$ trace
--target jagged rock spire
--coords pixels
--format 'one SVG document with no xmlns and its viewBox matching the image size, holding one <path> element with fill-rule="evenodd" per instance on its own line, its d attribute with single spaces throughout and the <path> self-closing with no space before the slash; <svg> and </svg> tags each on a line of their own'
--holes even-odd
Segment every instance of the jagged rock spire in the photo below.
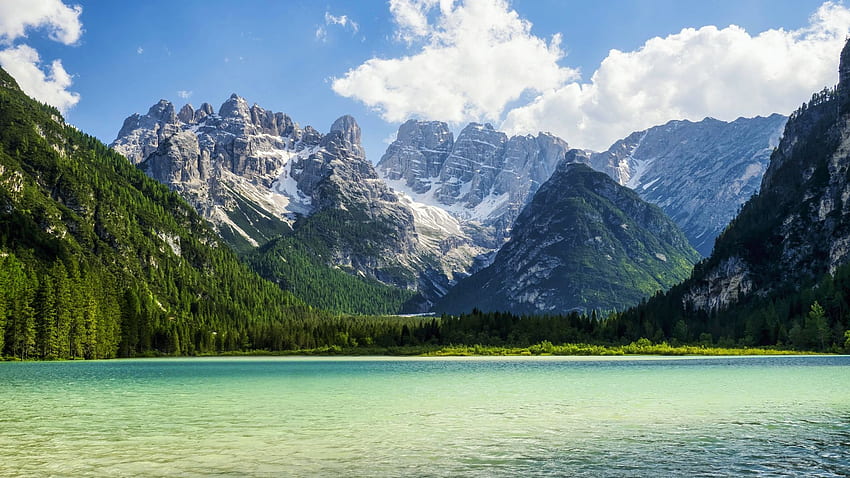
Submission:
<svg viewBox="0 0 850 478">
<path fill-rule="evenodd" d="M 839 80 L 838 89 L 841 96 L 847 96 L 850 91 L 850 37 L 848 37 L 840 55 L 839 72 Z"/>
</svg>

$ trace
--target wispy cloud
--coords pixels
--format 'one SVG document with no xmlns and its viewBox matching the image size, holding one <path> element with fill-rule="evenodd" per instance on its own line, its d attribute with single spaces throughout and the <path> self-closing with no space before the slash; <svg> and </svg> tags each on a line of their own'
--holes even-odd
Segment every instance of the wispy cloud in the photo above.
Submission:
<svg viewBox="0 0 850 478">
<path fill-rule="evenodd" d="M 139 46 L 136 51 L 138 55 L 139 54 L 140 55 L 144 53 L 144 48 L 140 46 Z"/>
<path fill-rule="evenodd" d="M 359 24 L 351 19 L 346 15 L 335 16 L 326 10 L 325 15 L 325 21 L 326 25 L 339 25 L 345 28 L 350 28 L 356 34 L 359 30 Z"/>
<path fill-rule="evenodd" d="M 328 11 L 326 11 L 324 17 L 325 24 L 317 26 L 315 33 L 315 38 L 320 41 L 324 42 L 327 41 L 328 30 L 327 26 L 338 26 L 345 30 L 349 30 L 355 35 L 359 30 L 359 24 L 346 15 L 341 15 L 337 16 L 332 14 Z"/>
<path fill-rule="evenodd" d="M 176 92 L 178 96 L 183 99 L 188 99 L 192 96 L 193 92 L 189 90 L 180 90 Z"/>
</svg>

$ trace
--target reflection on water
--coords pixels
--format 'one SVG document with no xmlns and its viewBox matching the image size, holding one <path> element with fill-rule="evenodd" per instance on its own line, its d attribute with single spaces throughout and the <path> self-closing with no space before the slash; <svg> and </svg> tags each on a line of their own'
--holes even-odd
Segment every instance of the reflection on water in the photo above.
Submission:
<svg viewBox="0 0 850 478">
<path fill-rule="evenodd" d="M 850 474 L 850 357 L 744 357 L 700 359 L 418 359 L 191 359 L 48 363 L 0 363 L 0 476 L 316 476 L 514 476 L 533 475 L 592 476 L 845 476 Z"/>
</svg>

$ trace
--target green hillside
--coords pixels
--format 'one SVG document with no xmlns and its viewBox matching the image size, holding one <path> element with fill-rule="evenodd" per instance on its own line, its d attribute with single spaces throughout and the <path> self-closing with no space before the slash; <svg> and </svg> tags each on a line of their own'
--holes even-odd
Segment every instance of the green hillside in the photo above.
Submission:
<svg viewBox="0 0 850 478">
<path fill-rule="evenodd" d="M 136 355 L 151 352 L 180 354 L 233 350 L 261 346 L 272 324 L 323 317 L 286 292 L 262 279 L 238 261 L 201 218 L 179 196 L 142 173 L 121 156 L 107 149 L 101 142 L 64 123 L 58 111 L 26 97 L 9 75 L 0 69 L 0 353 L 21 358 L 99 358 Z"/>
</svg>

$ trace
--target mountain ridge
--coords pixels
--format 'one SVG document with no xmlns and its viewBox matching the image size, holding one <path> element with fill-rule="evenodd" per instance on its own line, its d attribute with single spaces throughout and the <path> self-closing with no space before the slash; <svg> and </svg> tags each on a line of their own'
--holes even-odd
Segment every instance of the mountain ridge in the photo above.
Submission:
<svg viewBox="0 0 850 478">
<path fill-rule="evenodd" d="M 787 118 L 781 115 L 774 114 L 766 117 L 740 118 L 730 122 L 707 118 L 698 122 L 676 120 L 641 131 L 635 132 L 616 142 L 607 151 L 591 154 L 591 163 L 594 168 L 608 174 L 621 184 L 636 190 L 642 198 L 661 207 L 680 227 L 697 250 L 704 256 L 710 255 L 716 238 L 747 200 L 758 191 L 760 180 L 767 168 L 771 152 L 778 142 Z"/>
<path fill-rule="evenodd" d="M 619 185 L 606 175 L 587 166 L 585 152 L 572 149 L 555 172 L 518 216 L 512 237 L 497 254 L 492 264 L 462 281 L 437 304 L 436 310 L 443 312 L 468 312 L 474 309 L 520 313 L 564 314 L 573 311 L 581 311 L 622 309 L 685 278 L 698 257 L 678 228 L 660 209 L 641 200 L 635 192 Z"/>
</svg>

